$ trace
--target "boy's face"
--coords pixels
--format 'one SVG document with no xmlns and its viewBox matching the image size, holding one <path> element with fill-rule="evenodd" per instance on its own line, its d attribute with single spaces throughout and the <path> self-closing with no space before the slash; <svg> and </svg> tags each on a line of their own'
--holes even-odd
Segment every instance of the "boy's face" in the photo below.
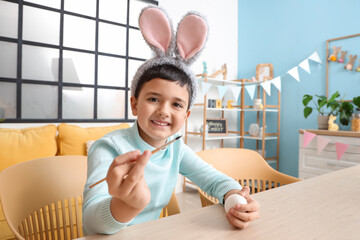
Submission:
<svg viewBox="0 0 360 240">
<path fill-rule="evenodd" d="M 154 147 L 159 147 L 163 145 L 169 136 L 171 136 L 180 130 L 190 113 L 191 112 L 187 110 L 189 102 L 189 94 L 186 85 L 182 87 L 175 82 L 166 80 L 159 78 L 155 78 L 145 83 L 142 87 L 137 100 L 133 95 L 131 98 L 132 115 L 137 116 L 137 120 L 139 128 L 139 133 L 143 140 Z"/>
</svg>

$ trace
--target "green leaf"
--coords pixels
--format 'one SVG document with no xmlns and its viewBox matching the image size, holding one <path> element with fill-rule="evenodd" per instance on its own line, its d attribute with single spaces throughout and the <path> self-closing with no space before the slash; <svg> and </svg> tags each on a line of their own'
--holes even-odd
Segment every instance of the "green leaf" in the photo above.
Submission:
<svg viewBox="0 0 360 240">
<path fill-rule="evenodd" d="M 307 106 L 309 102 L 313 99 L 313 97 L 307 94 L 303 96 L 303 101 L 302 101 L 304 106 Z"/>
<path fill-rule="evenodd" d="M 341 124 L 344 125 L 348 125 L 350 121 L 350 116 L 349 116 L 344 112 L 340 112 L 340 119 L 339 119 Z"/>
<path fill-rule="evenodd" d="M 353 98 L 353 102 L 359 109 L 360 107 L 360 96 L 356 97 Z"/>
<path fill-rule="evenodd" d="M 312 112 L 312 108 L 310 107 L 305 107 L 304 110 L 304 117 L 307 118 Z"/>
<path fill-rule="evenodd" d="M 339 93 L 337 90 L 330 98 L 328 101 L 328 102 L 332 102 L 341 95 Z"/>
</svg>

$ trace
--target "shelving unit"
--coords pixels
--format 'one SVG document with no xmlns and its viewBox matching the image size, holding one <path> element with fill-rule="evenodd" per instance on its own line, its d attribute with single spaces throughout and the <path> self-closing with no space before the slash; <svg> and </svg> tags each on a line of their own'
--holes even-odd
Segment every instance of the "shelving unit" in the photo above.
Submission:
<svg viewBox="0 0 360 240">
<path fill-rule="evenodd" d="M 238 139 L 238 148 L 244 148 L 244 142 L 247 140 L 251 141 L 252 140 L 256 141 L 256 150 L 262 149 L 261 154 L 268 163 L 276 163 L 276 168 L 279 169 L 279 155 L 280 133 L 280 121 L 281 99 L 281 95 L 278 91 L 277 98 L 277 103 L 274 105 L 267 104 L 267 95 L 264 89 L 261 88 L 260 83 L 269 80 L 273 78 L 273 69 L 271 64 L 258 64 L 256 72 L 256 79 L 262 79 L 263 81 L 256 82 L 257 94 L 258 98 L 262 98 L 263 109 L 259 110 L 253 108 L 253 105 L 245 105 L 245 86 L 248 84 L 255 84 L 252 80 L 247 79 L 233 80 L 221 80 L 209 78 L 206 73 L 197 75 L 200 81 L 209 82 L 218 85 L 224 85 L 241 86 L 240 99 L 240 105 L 233 106 L 233 109 L 225 108 L 211 108 L 207 107 L 208 99 L 208 94 L 204 94 L 204 98 L 203 102 L 194 104 L 192 111 L 202 111 L 203 122 L 203 126 L 206 126 L 207 113 L 214 112 L 219 112 L 219 118 L 224 118 L 225 113 L 232 112 L 240 113 L 240 120 L 237 129 L 228 129 L 228 134 L 223 136 L 209 135 L 204 131 L 189 131 L 189 121 L 191 121 L 191 117 L 185 121 L 185 142 L 187 145 L 189 137 L 198 137 L 202 142 L 202 150 L 206 150 L 206 142 L 215 140 L 219 141 L 219 147 L 224 147 L 224 140 L 231 139 Z M 250 136 L 249 132 L 245 130 L 245 121 L 247 112 L 256 112 L 256 122 L 262 129 L 261 137 Z M 269 133 L 266 133 L 266 120 L 267 114 L 273 114 L 277 112 L 277 131 Z M 266 156 L 265 151 L 266 141 L 277 141 L 276 148 L 276 154 L 272 156 Z M 260 68 L 265 66 L 270 68 L 269 75 L 261 77 L 260 74 Z M 184 192 L 186 183 L 193 183 L 185 178 L 184 179 Z"/>
</svg>

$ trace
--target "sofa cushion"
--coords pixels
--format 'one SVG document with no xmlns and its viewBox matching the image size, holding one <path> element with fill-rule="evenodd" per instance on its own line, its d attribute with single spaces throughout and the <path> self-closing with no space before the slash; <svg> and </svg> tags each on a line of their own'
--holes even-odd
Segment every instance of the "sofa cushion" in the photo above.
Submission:
<svg viewBox="0 0 360 240">
<path fill-rule="evenodd" d="M 62 124 L 58 125 L 58 155 L 87 155 L 87 150 L 86 145 L 87 141 L 96 140 L 108 133 L 118 129 L 128 128 L 130 125 L 126 123 L 119 124 L 119 125 L 103 127 L 92 127 L 84 128 L 79 126 L 62 123 Z"/>
<path fill-rule="evenodd" d="M 51 156 L 55 156 L 57 151 L 57 146 L 56 137 L 57 129 L 55 125 L 44 125 L 46 126 L 18 129 L 14 129 L 0 128 L 0 171 L 12 165 L 29 160 L 39 158 Z"/>
</svg>

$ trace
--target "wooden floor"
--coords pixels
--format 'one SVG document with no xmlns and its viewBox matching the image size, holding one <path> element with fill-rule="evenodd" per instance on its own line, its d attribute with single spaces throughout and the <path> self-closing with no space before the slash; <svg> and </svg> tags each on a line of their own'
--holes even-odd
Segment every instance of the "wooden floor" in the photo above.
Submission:
<svg viewBox="0 0 360 240">
<path fill-rule="evenodd" d="M 197 190 L 191 187 L 186 187 L 186 191 L 184 192 L 176 193 L 180 207 L 180 211 L 183 212 L 191 211 L 196 209 L 201 208 L 201 204 L 199 196 Z"/>
</svg>

